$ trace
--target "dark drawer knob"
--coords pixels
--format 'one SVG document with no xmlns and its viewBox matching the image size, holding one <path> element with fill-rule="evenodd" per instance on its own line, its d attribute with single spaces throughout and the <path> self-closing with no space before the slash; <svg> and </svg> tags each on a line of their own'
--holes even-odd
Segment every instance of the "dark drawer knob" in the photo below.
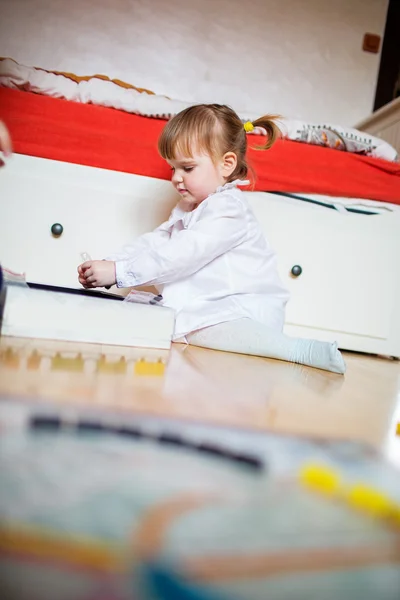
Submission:
<svg viewBox="0 0 400 600">
<path fill-rule="evenodd" d="M 302 267 L 299 265 L 294 265 L 291 270 L 291 273 L 293 277 L 299 277 L 302 273 Z"/>
<path fill-rule="evenodd" d="M 63 231 L 63 226 L 59 223 L 54 223 L 51 228 L 51 232 L 54 237 L 59 237 L 62 235 Z"/>
</svg>

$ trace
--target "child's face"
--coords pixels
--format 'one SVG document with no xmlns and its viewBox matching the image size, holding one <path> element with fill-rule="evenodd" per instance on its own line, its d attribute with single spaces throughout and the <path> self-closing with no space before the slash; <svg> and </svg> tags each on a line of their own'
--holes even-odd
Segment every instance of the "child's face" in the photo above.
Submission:
<svg viewBox="0 0 400 600">
<path fill-rule="evenodd" d="M 183 210 L 190 211 L 194 209 L 220 186 L 224 185 L 226 181 L 223 162 L 215 164 L 209 155 L 194 153 L 192 158 L 178 154 L 175 159 L 168 162 L 172 170 L 172 182 L 181 197 L 180 206 Z"/>
</svg>

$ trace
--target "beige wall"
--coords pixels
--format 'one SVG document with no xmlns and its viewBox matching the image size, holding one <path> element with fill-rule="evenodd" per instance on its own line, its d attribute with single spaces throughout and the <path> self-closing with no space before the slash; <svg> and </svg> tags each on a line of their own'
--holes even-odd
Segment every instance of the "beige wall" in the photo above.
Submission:
<svg viewBox="0 0 400 600">
<path fill-rule="evenodd" d="M 234 0 L 0 0 L 0 56 L 9 56 L 24 64 L 71 71 L 83 75 L 101 72 L 179 99 L 191 101 L 213 101 L 229 103 L 236 109 L 262 113 L 277 112 L 289 117 L 351 125 L 371 113 L 380 55 L 362 52 L 362 39 L 365 32 L 383 34 L 388 0 Z"/>
</svg>

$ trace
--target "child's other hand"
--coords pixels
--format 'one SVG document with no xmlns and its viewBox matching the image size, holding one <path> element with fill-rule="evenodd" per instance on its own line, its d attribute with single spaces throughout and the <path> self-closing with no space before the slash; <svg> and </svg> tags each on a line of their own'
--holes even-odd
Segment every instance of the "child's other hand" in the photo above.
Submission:
<svg viewBox="0 0 400 600">
<path fill-rule="evenodd" d="M 78 266 L 78 279 L 82 286 L 86 288 L 103 287 L 114 285 L 116 282 L 115 265 L 115 261 L 93 260 L 95 261 L 90 260 L 85 262 Z"/>
</svg>

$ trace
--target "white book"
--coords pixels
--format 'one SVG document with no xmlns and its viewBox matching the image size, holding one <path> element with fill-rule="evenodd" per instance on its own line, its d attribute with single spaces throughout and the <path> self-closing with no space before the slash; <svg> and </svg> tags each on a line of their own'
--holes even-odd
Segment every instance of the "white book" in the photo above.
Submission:
<svg viewBox="0 0 400 600">
<path fill-rule="evenodd" d="M 1 335 L 34 338 L 129 346 L 169 349 L 174 329 L 174 310 L 158 305 L 143 304 L 123 301 L 122 297 L 95 290 L 71 289 L 38 284 L 7 285 L 0 305 L 0 318 L 2 314 Z"/>
</svg>

